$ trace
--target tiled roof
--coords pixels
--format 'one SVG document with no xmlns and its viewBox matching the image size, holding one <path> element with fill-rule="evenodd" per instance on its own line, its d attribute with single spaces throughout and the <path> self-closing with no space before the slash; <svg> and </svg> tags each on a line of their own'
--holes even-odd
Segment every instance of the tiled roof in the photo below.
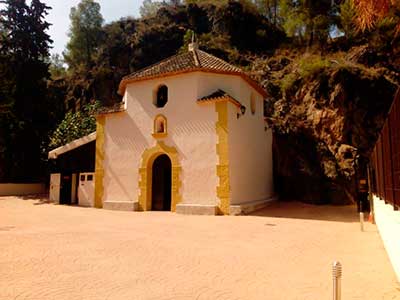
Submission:
<svg viewBox="0 0 400 300">
<path fill-rule="evenodd" d="M 97 110 L 97 114 L 99 115 L 112 113 L 121 112 L 125 111 L 125 104 L 122 102 L 118 102 L 120 103 L 116 103 L 112 106 L 105 106 L 101 107 Z"/>
<path fill-rule="evenodd" d="M 263 96 L 267 95 L 264 89 L 239 68 L 228 63 L 223 60 L 216 57 L 201 50 L 197 49 L 197 47 L 192 47 L 190 51 L 172 56 L 152 65 L 124 77 L 120 83 L 118 92 L 122 95 L 124 93 L 126 86 L 130 83 L 143 80 L 186 73 L 188 72 L 199 71 L 222 74 L 227 74 L 240 76 L 245 80 Z"/>
<path fill-rule="evenodd" d="M 172 56 L 157 63 L 136 72 L 123 78 L 125 80 L 153 77 L 170 73 L 192 70 L 202 69 L 219 71 L 226 72 L 242 73 L 241 69 L 230 64 L 212 55 L 198 49 L 195 50 Z"/>
<path fill-rule="evenodd" d="M 205 103 L 222 101 L 226 101 L 226 100 L 231 102 L 235 105 L 241 108 L 242 104 L 227 93 L 224 91 L 219 89 L 213 93 L 207 96 L 201 98 L 196 101 L 199 103 Z"/>
</svg>

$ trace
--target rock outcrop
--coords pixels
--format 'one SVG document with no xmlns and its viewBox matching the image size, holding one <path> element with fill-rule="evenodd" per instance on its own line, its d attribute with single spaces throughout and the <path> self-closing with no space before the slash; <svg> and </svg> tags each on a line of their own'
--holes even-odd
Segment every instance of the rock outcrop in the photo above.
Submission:
<svg viewBox="0 0 400 300">
<path fill-rule="evenodd" d="M 383 125 L 399 82 L 399 72 L 384 61 L 379 60 L 379 53 L 365 46 L 352 49 L 346 57 L 338 60 L 333 56 L 324 58 L 320 56 L 276 57 L 265 62 L 264 83 L 271 96 L 266 108 L 268 121 L 275 134 L 274 152 L 275 156 L 275 170 L 276 188 L 282 198 L 293 199 L 300 199 L 306 202 L 343 204 L 355 201 L 357 193 L 356 178 L 362 176 L 380 129 Z"/>
</svg>

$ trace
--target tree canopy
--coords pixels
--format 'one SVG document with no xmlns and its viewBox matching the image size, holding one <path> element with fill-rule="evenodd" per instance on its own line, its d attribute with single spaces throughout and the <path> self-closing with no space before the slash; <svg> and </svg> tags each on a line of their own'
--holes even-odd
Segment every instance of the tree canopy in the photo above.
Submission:
<svg viewBox="0 0 400 300">
<path fill-rule="evenodd" d="M 102 25 L 104 21 L 100 11 L 100 5 L 93 0 L 82 0 L 77 7 L 71 8 L 70 15 L 71 24 L 69 34 L 69 40 L 66 51 L 64 55 L 65 60 L 70 67 L 75 68 L 82 66 L 88 67 L 93 62 L 96 51 L 100 44 L 102 33 Z"/>
<path fill-rule="evenodd" d="M 160 2 L 151 0 L 144 0 L 140 8 L 140 14 L 142 18 L 154 17 L 159 9 L 162 5 Z"/>
<path fill-rule="evenodd" d="M 17 181 L 24 180 L 34 180 L 44 174 L 43 148 L 48 142 L 48 133 L 54 122 L 52 116 L 55 111 L 56 104 L 49 103 L 47 96 L 47 82 L 49 78 L 48 65 L 49 50 L 52 42 L 46 31 L 50 25 L 45 19 L 50 7 L 38 0 L 32 0 L 29 5 L 23 0 L 2 0 L 4 7 L 0 12 L 0 26 L 2 30 L 0 37 L 0 164 L 0 181 L 11 180 Z"/>
</svg>

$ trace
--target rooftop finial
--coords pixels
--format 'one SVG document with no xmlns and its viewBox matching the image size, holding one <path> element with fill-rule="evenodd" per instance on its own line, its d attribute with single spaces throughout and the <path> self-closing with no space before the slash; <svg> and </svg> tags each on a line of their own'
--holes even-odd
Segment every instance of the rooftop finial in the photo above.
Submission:
<svg viewBox="0 0 400 300">
<path fill-rule="evenodd" d="M 187 50 L 191 51 L 194 51 L 198 49 L 198 45 L 196 41 L 196 38 L 194 30 L 192 33 L 192 39 L 191 43 L 190 43 L 188 48 L 190 48 Z"/>
</svg>

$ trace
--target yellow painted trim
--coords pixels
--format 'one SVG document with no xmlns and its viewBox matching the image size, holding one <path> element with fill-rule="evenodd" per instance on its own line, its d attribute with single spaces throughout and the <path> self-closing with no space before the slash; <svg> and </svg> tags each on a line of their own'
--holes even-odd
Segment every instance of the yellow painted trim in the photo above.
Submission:
<svg viewBox="0 0 400 300">
<path fill-rule="evenodd" d="M 165 138 L 168 134 L 168 122 L 167 118 L 163 115 L 162 114 L 158 114 L 154 119 L 153 124 L 153 132 L 152 136 L 155 138 Z M 156 123 L 159 118 L 161 118 L 165 121 L 165 125 L 164 132 L 161 133 L 157 132 L 157 128 Z"/>
<path fill-rule="evenodd" d="M 167 137 L 167 133 L 153 133 L 152 136 L 157 139 L 159 138 L 163 138 Z"/>
<path fill-rule="evenodd" d="M 219 161 L 217 167 L 217 175 L 219 179 L 219 184 L 217 187 L 217 196 L 220 201 L 218 205 L 219 209 L 219 213 L 226 215 L 230 215 L 230 187 L 229 164 L 229 154 L 228 131 L 228 110 L 227 101 L 222 102 L 216 102 L 215 107 L 218 115 L 218 119 L 216 125 L 216 131 L 218 138 L 218 142 L 216 148 Z"/>
<path fill-rule="evenodd" d="M 181 178 L 181 168 L 179 161 L 178 153 L 175 147 L 169 147 L 162 141 L 157 141 L 156 146 L 145 150 L 142 155 L 142 163 L 139 169 L 139 184 L 140 192 L 138 201 L 139 203 L 139 209 L 143 211 L 150 211 L 152 208 L 152 169 L 154 161 L 160 155 L 167 154 L 171 161 L 172 172 L 171 203 L 171 211 L 176 212 L 176 205 L 181 202 L 181 196 L 179 192 L 182 185 Z"/>
<path fill-rule="evenodd" d="M 97 115 L 96 134 L 96 150 L 95 173 L 95 193 L 94 206 L 97 208 L 102 208 L 103 206 L 104 182 L 103 184 L 104 174 L 104 158 L 105 150 L 104 152 L 105 130 L 105 126 L 106 120 L 105 116 Z"/>
</svg>

